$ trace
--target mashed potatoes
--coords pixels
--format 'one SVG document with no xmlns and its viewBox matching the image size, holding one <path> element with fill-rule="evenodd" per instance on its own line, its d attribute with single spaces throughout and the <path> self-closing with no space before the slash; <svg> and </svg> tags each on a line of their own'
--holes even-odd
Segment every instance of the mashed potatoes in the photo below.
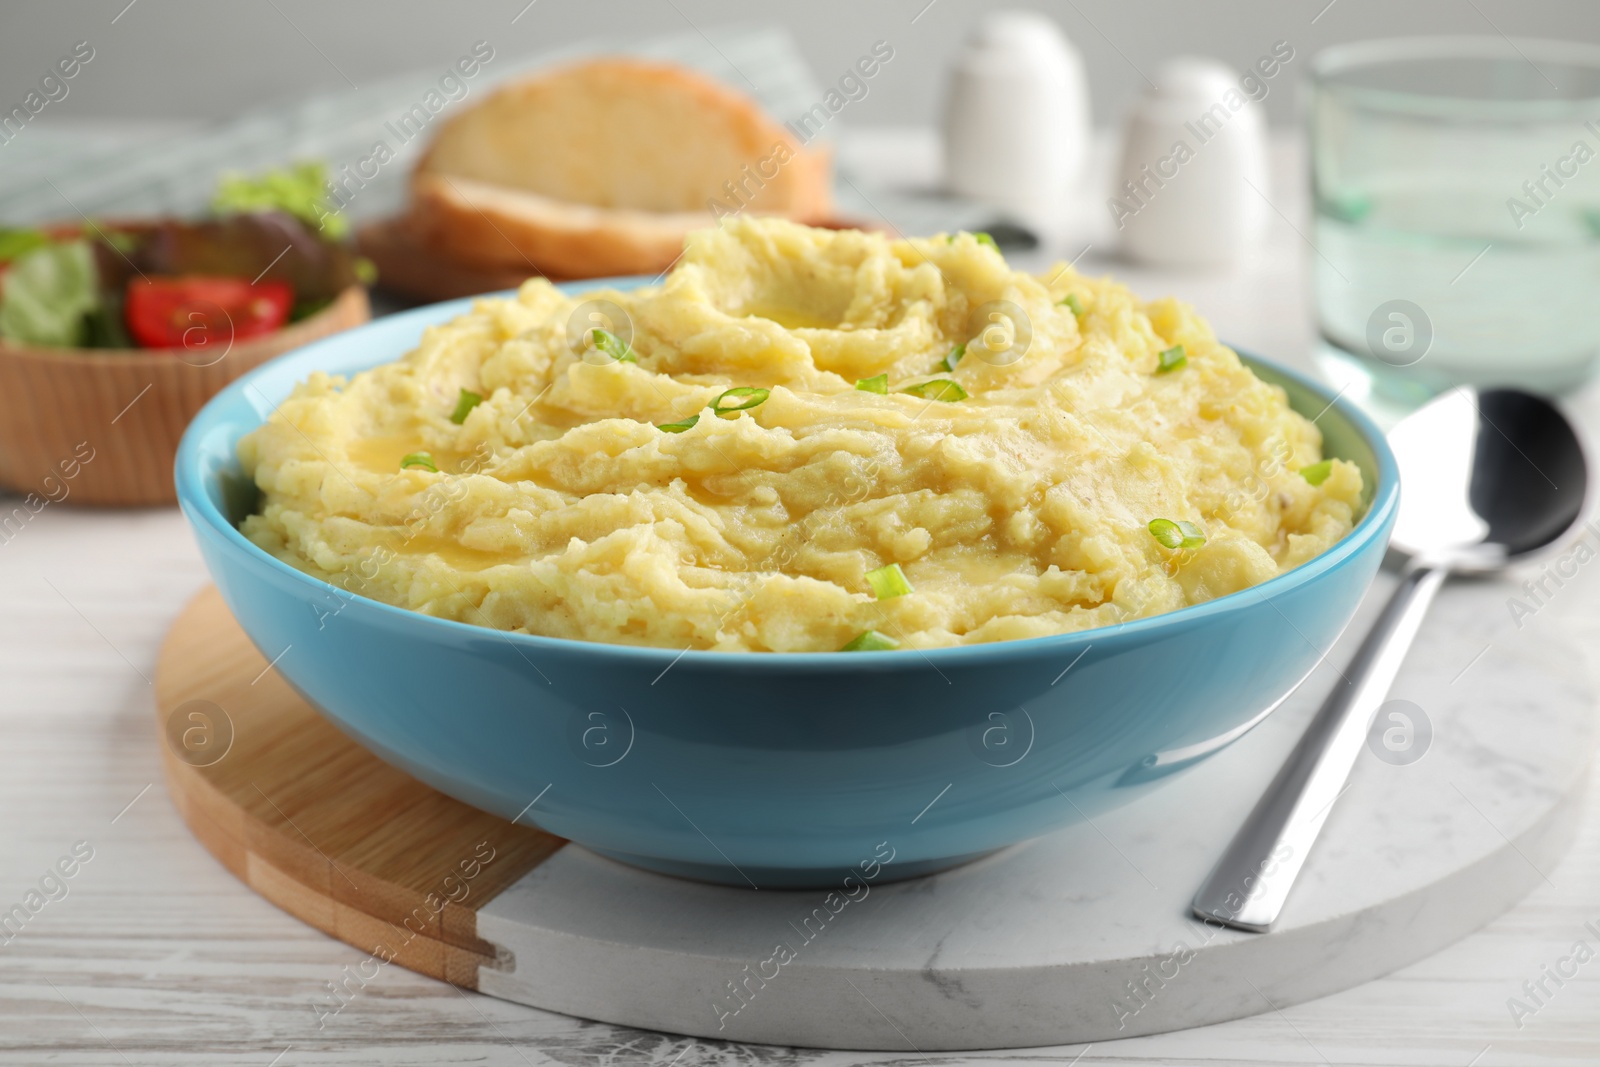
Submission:
<svg viewBox="0 0 1600 1067">
<path fill-rule="evenodd" d="M 908 241 L 745 218 L 694 235 L 681 262 L 658 287 L 569 298 L 539 279 L 426 333 L 415 352 L 347 380 L 316 374 L 240 445 L 241 459 L 264 493 L 262 510 L 241 525 L 249 539 L 290 564 L 352 591 L 416 611 L 502 629 L 593 641 L 723 650 L 837 650 L 867 633 L 866 647 L 934 647 L 1036 637 L 1154 615 L 1246 588 L 1301 564 L 1350 532 L 1363 488 L 1354 464 L 1322 461 L 1318 428 L 1288 408 L 1282 391 L 1257 379 L 1190 308 L 1169 299 L 1143 303 L 1122 286 L 1060 268 L 1039 279 L 1011 271 L 991 243 L 969 234 Z"/>
</svg>

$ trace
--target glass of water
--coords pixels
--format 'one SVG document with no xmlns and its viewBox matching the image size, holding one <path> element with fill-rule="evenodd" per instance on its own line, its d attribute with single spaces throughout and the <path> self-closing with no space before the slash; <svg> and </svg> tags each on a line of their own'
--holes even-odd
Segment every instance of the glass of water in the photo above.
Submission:
<svg viewBox="0 0 1600 1067">
<path fill-rule="evenodd" d="M 1310 126 L 1316 250 L 1312 264 L 1322 366 L 1339 384 L 1378 402 L 1409 406 L 1455 384 L 1511 385 L 1554 394 L 1582 384 L 1600 367 L 1600 48 L 1581 44 L 1498 38 L 1409 38 L 1344 45 L 1322 52 L 1313 64 Z"/>
</svg>

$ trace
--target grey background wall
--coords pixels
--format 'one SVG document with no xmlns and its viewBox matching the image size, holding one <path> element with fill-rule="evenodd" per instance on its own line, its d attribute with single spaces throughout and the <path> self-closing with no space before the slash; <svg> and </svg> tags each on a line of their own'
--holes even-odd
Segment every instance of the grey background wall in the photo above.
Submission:
<svg viewBox="0 0 1600 1067">
<path fill-rule="evenodd" d="M 897 60 L 851 113 L 855 124 L 915 123 L 935 119 L 948 59 L 982 11 L 998 5 L 974 0 L 812 0 L 801 3 L 711 0 L 406 0 L 381 4 L 306 0 L 133 0 L 0 0 L 0 101 L 19 100 L 56 58 L 82 39 L 93 43 L 97 56 L 52 115 L 85 118 L 221 118 L 267 102 L 448 62 L 475 40 L 487 39 L 505 56 L 527 55 L 584 39 L 628 39 L 731 23 L 781 23 L 789 27 L 822 80 L 831 80 L 878 38 L 891 42 Z M 1430 33 L 1498 33 L 1600 42 L 1600 5 L 1593 0 L 1333 0 L 1216 0 L 1212 3 L 1165 0 L 1020 0 L 1055 17 L 1086 57 L 1099 122 L 1107 122 L 1167 56 L 1198 51 L 1243 67 L 1282 38 L 1304 56 L 1333 42 L 1382 36 Z M 1273 122 L 1293 118 L 1293 93 L 1274 93 L 1266 102 Z"/>
</svg>

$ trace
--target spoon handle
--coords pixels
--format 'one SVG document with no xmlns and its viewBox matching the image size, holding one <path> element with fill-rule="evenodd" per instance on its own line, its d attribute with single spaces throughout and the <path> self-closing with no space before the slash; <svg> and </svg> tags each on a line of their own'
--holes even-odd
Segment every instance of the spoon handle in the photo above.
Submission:
<svg viewBox="0 0 1600 1067">
<path fill-rule="evenodd" d="M 1193 910 L 1200 918 L 1253 932 L 1266 932 L 1276 920 L 1334 802 L 1340 796 L 1378 708 L 1383 703 L 1427 611 L 1447 572 L 1442 568 L 1416 564 L 1402 574 L 1400 583 L 1338 682 L 1194 899 Z"/>
</svg>

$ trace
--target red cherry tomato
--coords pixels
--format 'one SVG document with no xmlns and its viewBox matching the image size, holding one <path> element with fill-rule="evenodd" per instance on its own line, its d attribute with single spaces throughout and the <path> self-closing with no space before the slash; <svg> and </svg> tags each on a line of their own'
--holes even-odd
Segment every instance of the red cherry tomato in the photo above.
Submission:
<svg viewBox="0 0 1600 1067">
<path fill-rule="evenodd" d="M 278 281 L 250 282 L 241 278 L 194 276 L 135 278 L 129 282 L 124 315 L 129 333 L 140 347 L 224 351 L 231 342 L 265 334 L 281 328 L 288 319 L 294 296 L 290 285 Z"/>
</svg>

